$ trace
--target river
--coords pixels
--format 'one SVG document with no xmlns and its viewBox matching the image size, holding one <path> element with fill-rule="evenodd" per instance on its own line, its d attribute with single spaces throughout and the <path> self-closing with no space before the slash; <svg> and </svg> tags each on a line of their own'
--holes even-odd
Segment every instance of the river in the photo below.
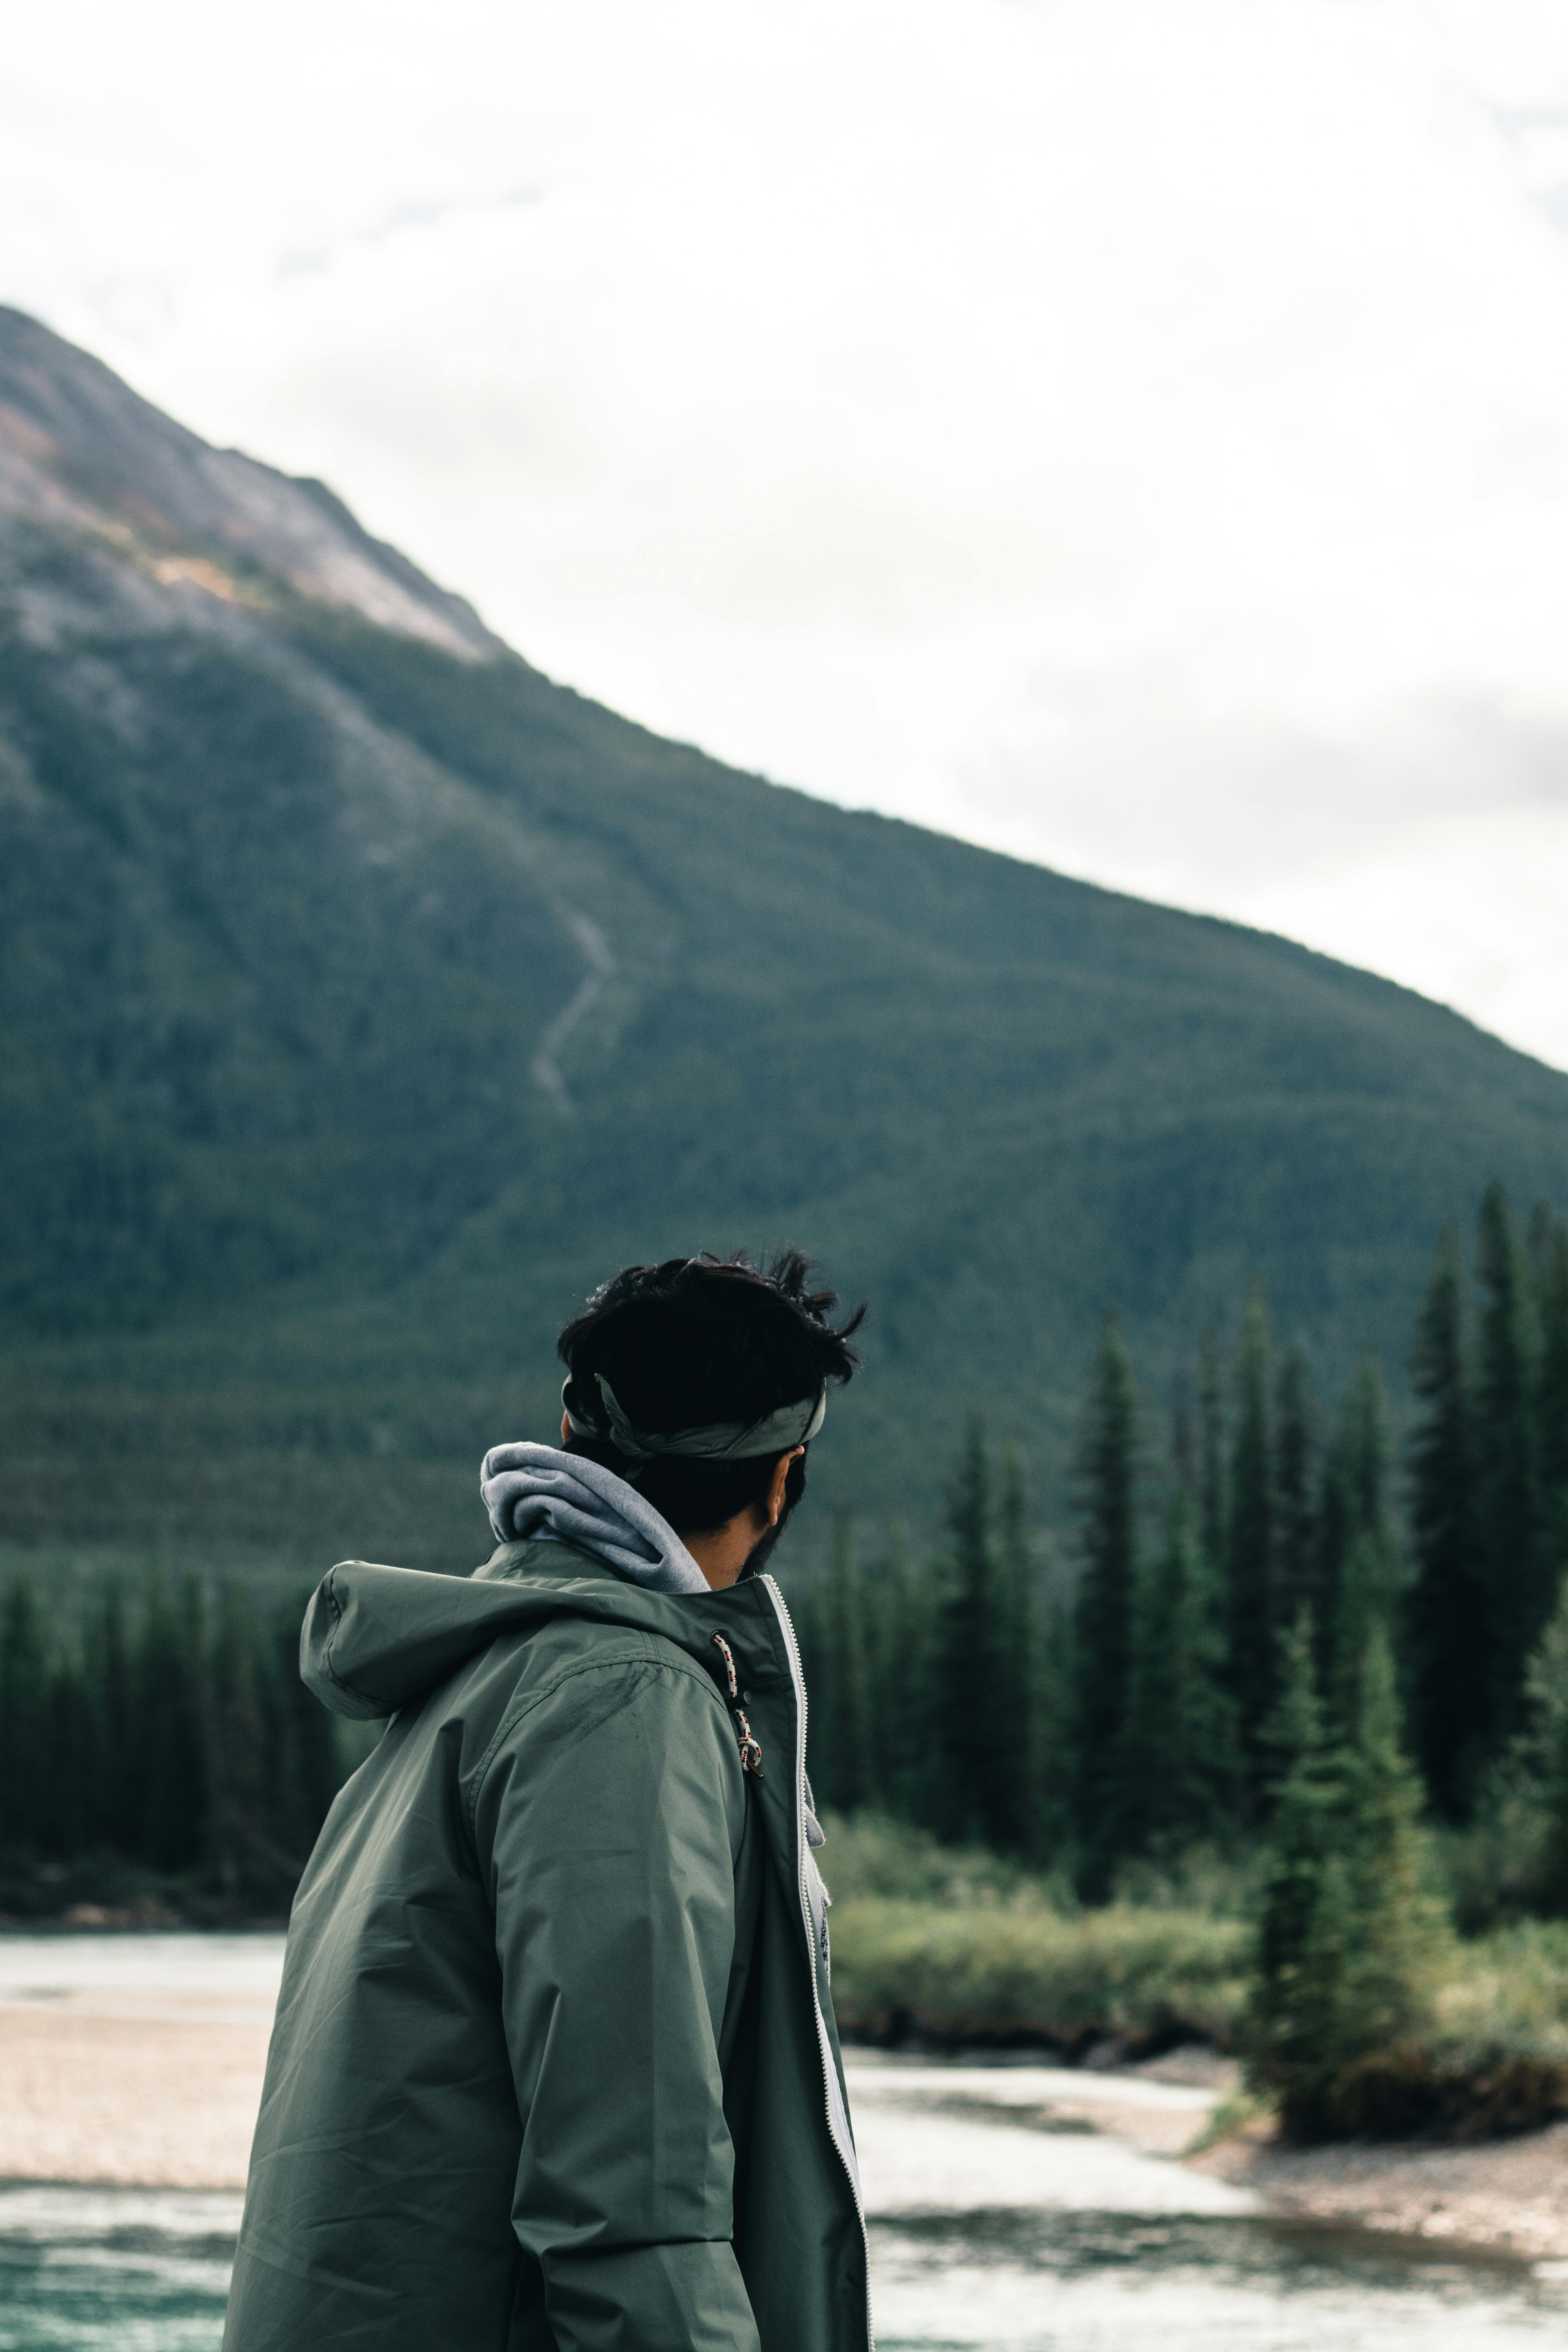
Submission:
<svg viewBox="0 0 1568 2352">
<path fill-rule="evenodd" d="M 1128 2078 L 1069 2076 L 1045 2067 L 922 2064 L 858 2053 L 848 2067 L 870 2224 L 878 2342 L 888 2352 L 1497 2352 L 1561 2337 L 1568 2322 L 1568 2266 L 1474 2258 L 1354 2231 L 1285 2222 L 1258 2212 L 1247 2194 L 1093 2126 L 1097 2106 L 1110 2126 L 1138 2108 L 1175 2145 L 1204 2109 L 1201 2092 Z M 0 2352 L 216 2352 L 240 2199 L 233 2190 L 75 2187 L 0 2184 Z M 139 2018 L 232 2016 L 269 2000 L 278 1978 L 279 1938 L 0 1937 L 0 2013 L 87 1997 L 140 2002 Z"/>
</svg>

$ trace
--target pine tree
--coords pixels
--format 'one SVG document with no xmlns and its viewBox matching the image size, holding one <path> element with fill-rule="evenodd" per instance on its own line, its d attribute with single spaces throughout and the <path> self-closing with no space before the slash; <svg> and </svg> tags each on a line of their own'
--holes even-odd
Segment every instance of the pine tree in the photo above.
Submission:
<svg viewBox="0 0 1568 2352">
<path fill-rule="evenodd" d="M 868 1667 L 866 1614 L 852 1522 L 846 1512 L 837 1517 L 824 1590 L 819 1629 L 824 1695 L 816 1715 L 819 1732 L 816 1750 L 817 1790 L 824 1801 L 850 1811 L 870 1801 L 875 1792 Z"/>
<path fill-rule="evenodd" d="M 1262 1290 L 1255 1285 L 1247 1303 L 1237 1367 L 1237 1423 L 1232 1458 L 1226 1549 L 1230 1667 L 1240 1727 L 1243 1754 L 1255 1801 L 1261 1798 L 1268 1769 L 1260 1734 L 1274 1706 L 1278 1668 L 1274 1586 L 1274 1479 L 1270 1401 L 1272 1351 Z"/>
<path fill-rule="evenodd" d="M 100 1727 L 89 1843 L 128 1858 L 137 1851 L 142 1811 L 144 1748 L 136 1714 L 136 1687 L 126 1627 L 123 1590 L 120 1578 L 107 1580 L 89 1617 L 84 1642 L 85 1672 L 90 1705 Z"/>
<path fill-rule="evenodd" d="M 148 1575 L 137 1654 L 135 1710 L 140 1737 L 138 1853 L 159 1871 L 181 1871 L 200 1862 L 207 1832 L 209 1788 L 205 1714 L 205 1613 L 200 1589 L 192 1579 L 172 1594 L 163 1571 L 155 1567 Z"/>
<path fill-rule="evenodd" d="M 1342 1734 L 1357 1720 L 1360 1679 L 1368 1642 L 1375 1627 L 1389 1632 L 1399 1575 L 1399 1558 L 1389 1503 L 1391 1454 L 1386 1402 L 1379 1366 L 1370 1353 L 1363 1360 L 1347 1388 L 1336 1446 L 1338 1491 L 1341 1500 L 1345 1550 L 1335 1581 L 1329 1645 L 1328 1687 L 1333 1725 Z"/>
<path fill-rule="evenodd" d="M 1341 1449 L 1352 1534 L 1370 1536 L 1391 1559 L 1397 1549 L 1390 1503 L 1392 1454 L 1387 1399 L 1377 1357 L 1369 1351 L 1363 1356 L 1347 1389 L 1342 1424 Z"/>
<path fill-rule="evenodd" d="M 1362 1681 L 1369 1643 L 1376 1633 L 1387 1639 L 1394 1598 L 1389 1581 L 1387 1555 L 1373 1537 L 1362 1530 L 1354 1536 L 1341 1576 L 1327 1686 L 1329 1722 L 1335 1736 L 1348 1737 L 1359 1717 L 1362 1703 Z"/>
<path fill-rule="evenodd" d="M 1006 1717 L 1006 1758 L 1000 1785 L 1003 1804 L 998 1828 L 1002 1850 L 1022 1853 L 1037 1845 L 1033 1814 L 1040 1774 L 1034 1704 L 1037 1694 L 1037 1609 L 1036 1597 L 1037 1570 L 1030 1536 L 1027 1489 L 1022 1453 L 1015 1443 L 1004 1450 L 997 1525 L 998 1618 L 1000 1632 L 999 1698 Z"/>
<path fill-rule="evenodd" d="M 79 1660 L 68 1652 L 56 1654 L 49 1671 L 44 1706 L 44 1784 L 40 1844 L 56 1860 L 70 1860 L 85 1852 L 90 1843 L 99 1762 L 100 1726 Z"/>
<path fill-rule="evenodd" d="M 1134 1696 L 1129 1740 L 1135 1760 L 1136 1842 L 1141 1849 L 1168 1855 L 1197 1842 L 1228 1842 L 1237 1827 L 1241 1777 L 1236 1706 L 1228 1685 L 1223 1590 L 1196 1538 L 1194 1503 L 1188 1490 L 1178 1486 L 1168 1513 L 1164 1544 L 1147 1564 L 1141 1578 L 1135 1643 Z"/>
<path fill-rule="evenodd" d="M 1542 1341 L 1537 1405 L 1537 1445 L 1541 1482 L 1542 1538 L 1550 1572 L 1556 1578 L 1568 1567 L 1568 1230 L 1553 1222 L 1538 1285 L 1539 1316 Z"/>
<path fill-rule="evenodd" d="M 0 1618 L 0 1846 L 37 1850 L 47 1832 L 47 1663 L 37 1611 L 30 1584 L 20 1576 L 10 1584 Z"/>
<path fill-rule="evenodd" d="M 1386 1628 L 1380 1623 L 1370 1633 L 1359 1677 L 1359 1713 L 1343 1762 L 1345 1856 L 1351 1893 L 1352 1927 L 1342 1975 L 1338 2042 L 1342 2064 L 1396 2047 L 1426 2021 L 1436 1925 L 1424 1890 L 1426 1840 L 1420 1823 L 1424 1791 L 1405 1753 L 1393 1653 Z M 1337 2085 L 1338 2123 L 1351 2130 L 1375 2124 L 1377 2117 L 1356 2112 L 1352 2086 Z"/>
<path fill-rule="evenodd" d="M 871 1582 L 872 1603 L 867 1613 L 868 1669 L 880 1765 L 879 1800 L 890 1812 L 911 1822 L 930 1820 L 933 1796 L 931 1727 L 933 1717 L 932 1658 L 933 1617 L 930 1577 L 910 1562 L 905 1528 L 896 1523 L 889 1534 L 887 1549 Z"/>
<path fill-rule="evenodd" d="M 1358 1714 L 1351 1737 L 1335 1754 L 1325 1742 L 1309 1620 L 1304 1615 L 1288 1643 L 1284 1696 L 1272 1729 L 1285 1763 L 1267 1850 L 1255 2019 L 1255 2075 L 1280 2098 L 1282 2125 L 1290 2137 L 1315 2137 L 1378 2127 L 1377 2083 L 1365 2063 L 1407 2038 L 1426 2021 L 1435 1930 L 1423 1886 L 1425 1856 L 1419 1783 L 1403 1752 L 1392 1652 L 1384 1630 L 1373 1629 L 1357 1677 Z"/>
<path fill-rule="evenodd" d="M 1041 1612 L 1035 1651 L 1032 1703 L 1034 1771 L 1027 1853 L 1036 1863 L 1048 1865 L 1061 1861 L 1071 1844 L 1079 1778 L 1076 1696 L 1078 1679 L 1072 1613 L 1059 1605 Z"/>
<path fill-rule="evenodd" d="M 1489 1748 L 1498 1753 L 1516 1714 L 1526 1662 L 1542 1630 L 1553 1598 L 1550 1565 L 1542 1558 L 1536 1419 L 1534 1330 L 1528 1266 L 1506 1193 L 1496 1181 L 1486 1192 L 1480 1213 L 1477 1271 L 1483 1293 L 1477 1409 L 1478 1513 L 1488 1620 L 1496 1635 L 1491 1645 Z"/>
<path fill-rule="evenodd" d="M 1543 1288 L 1548 1277 L 1554 1242 L 1558 1229 L 1556 1217 L 1550 1202 L 1539 1199 L 1531 1211 L 1527 1228 L 1525 1249 L 1532 1285 L 1539 1295 Z"/>
<path fill-rule="evenodd" d="M 1316 1639 L 1310 1611 L 1302 1611 L 1282 1643 L 1281 1690 L 1266 1743 L 1277 1764 L 1272 1811 L 1265 1855 L 1253 2011 L 1252 2074 L 1260 2087 L 1279 2096 L 1293 2129 L 1321 2095 L 1326 2079 L 1324 2055 L 1332 2042 L 1340 1969 L 1337 1949 L 1349 1893 L 1333 1862 L 1341 1790 L 1325 1735 L 1318 1686 Z"/>
<path fill-rule="evenodd" d="M 942 1825 L 949 1834 L 996 1844 L 1005 1840 L 1014 1806 L 1013 1765 L 1005 1706 L 1008 1679 L 1005 1660 L 1005 1601 L 996 1552 L 989 1465 L 982 1424 L 973 1420 L 950 1496 L 948 1516 L 952 1551 L 948 1587 L 941 1617 L 942 1746 L 945 1780 L 939 1798 Z"/>
<path fill-rule="evenodd" d="M 1423 1409 L 1408 1444 L 1409 1519 L 1415 1567 L 1405 1614 L 1408 1652 L 1412 1661 L 1412 1730 L 1414 1746 L 1435 1808 L 1451 1822 L 1466 1818 L 1491 1738 L 1491 1694 L 1495 1678 L 1487 1654 L 1490 1637 L 1481 1579 L 1476 1491 L 1476 1436 L 1467 1339 L 1464 1276 L 1458 1232 L 1450 1225 L 1441 1237 L 1417 1324 L 1409 1372 L 1412 1388 Z"/>
<path fill-rule="evenodd" d="M 1539 1876 L 1534 1896 L 1540 1908 L 1554 1917 L 1568 1914 L 1568 1578 L 1561 1584 L 1558 1603 L 1526 1671 L 1528 1728 L 1521 1743 L 1530 1794 L 1539 1813 L 1542 1832 Z"/>
<path fill-rule="evenodd" d="M 1080 1851 L 1080 1885 L 1085 1896 L 1097 1900 L 1107 1892 L 1116 1862 L 1128 1851 L 1136 1833 L 1137 1795 L 1130 1726 L 1133 1607 L 1138 1582 L 1137 1469 L 1138 1423 L 1133 1365 L 1114 1319 L 1108 1325 L 1092 1372 L 1088 1420 L 1079 1462 L 1083 1571 L 1078 1592 L 1074 1644 L 1077 1675 L 1078 1797 L 1075 1811 Z"/>
<path fill-rule="evenodd" d="M 1201 1334 L 1199 1347 L 1197 1501 L 1199 1538 L 1206 1557 L 1216 1571 L 1223 1570 L 1226 1560 L 1227 1503 L 1225 1473 L 1224 1370 L 1218 1333 L 1209 1325 Z"/>
<path fill-rule="evenodd" d="M 1275 1459 L 1276 1479 L 1275 1611 L 1281 1628 L 1292 1626 L 1304 1607 L 1320 1617 L 1322 1599 L 1317 1585 L 1318 1549 L 1316 1476 L 1317 1416 L 1306 1352 L 1299 1341 L 1287 1351 L 1280 1368 L 1277 1394 Z"/>
<path fill-rule="evenodd" d="M 1317 1596 L 1313 1617 L 1321 1686 L 1326 1687 L 1331 1678 L 1335 1633 L 1343 1575 L 1355 1534 L 1350 1477 L 1343 1442 L 1343 1412 L 1340 1424 L 1323 1455 L 1315 1524 L 1313 1586 Z"/>
<path fill-rule="evenodd" d="M 269 1819 L 276 1793 L 267 1780 L 268 1744 L 263 1699 L 270 1657 L 265 1654 L 247 1593 L 231 1582 L 221 1591 L 211 1647 L 206 1707 L 207 1821 L 207 1859 L 217 1882 L 231 1902 L 267 1897 L 278 1894 L 288 1874 Z"/>
</svg>

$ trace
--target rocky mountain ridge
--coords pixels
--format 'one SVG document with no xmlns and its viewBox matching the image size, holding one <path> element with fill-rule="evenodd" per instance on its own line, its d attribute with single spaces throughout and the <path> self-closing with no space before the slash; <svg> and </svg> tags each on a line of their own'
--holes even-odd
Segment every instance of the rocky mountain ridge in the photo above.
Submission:
<svg viewBox="0 0 1568 2352">
<path fill-rule="evenodd" d="M 477 1454 L 498 1437 L 552 1425 L 553 1332 L 593 1283 L 626 1258 L 794 1240 L 872 1305 L 866 1374 L 837 1409 L 817 1487 L 881 1511 L 930 1502 L 972 1407 L 1024 1443 L 1047 1487 L 1063 1464 L 1085 1359 L 1115 1308 L 1162 1384 L 1207 1317 L 1231 1318 L 1255 1274 L 1331 1392 L 1368 1342 L 1397 1374 L 1433 1236 L 1500 1174 L 1521 1201 L 1568 1195 L 1568 1081 L 1437 1006 L 1288 942 L 1138 902 L 895 823 L 825 805 L 665 742 L 545 678 L 319 489 L 203 443 L 36 322 L 0 311 L 0 1135 L 9 1211 L 0 1233 L 0 1540 L 146 1542 L 251 1557 L 321 1541 L 326 1496 L 370 1492 L 391 1517 L 384 1557 L 468 1555 Z M 93 1533 L 72 1465 L 86 1423 L 118 1464 Z"/>
</svg>

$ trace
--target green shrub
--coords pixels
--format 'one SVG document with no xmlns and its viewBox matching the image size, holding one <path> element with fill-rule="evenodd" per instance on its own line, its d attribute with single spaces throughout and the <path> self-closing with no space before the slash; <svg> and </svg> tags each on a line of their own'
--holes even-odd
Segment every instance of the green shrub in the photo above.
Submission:
<svg viewBox="0 0 1568 2352">
<path fill-rule="evenodd" d="M 945 1846 L 928 1832 L 871 1809 L 847 1815 L 825 1810 L 821 1817 L 827 1843 L 818 1858 L 836 1906 L 868 1897 L 882 1897 L 945 1907 L 1042 1906 L 1059 1912 L 1078 1909 L 1066 1874 L 1037 1875 L 980 1846 Z"/>
<path fill-rule="evenodd" d="M 1236 2041 L 1246 2009 L 1249 1933 L 1240 1922 L 1115 1906 L 1068 1918 L 1037 1904 L 966 1909 L 868 1895 L 834 1907 L 832 1915 L 835 2005 L 843 2030 L 891 2040 L 914 2032 L 943 2040 L 1038 2040 L 1071 2051 L 1111 2036 L 1136 2051 L 1201 2037 L 1227 2047 Z"/>
</svg>

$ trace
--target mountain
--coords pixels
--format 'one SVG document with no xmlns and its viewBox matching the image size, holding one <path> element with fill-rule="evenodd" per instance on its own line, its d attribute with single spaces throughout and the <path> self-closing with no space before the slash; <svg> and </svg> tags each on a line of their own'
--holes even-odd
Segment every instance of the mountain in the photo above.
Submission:
<svg viewBox="0 0 1568 2352">
<path fill-rule="evenodd" d="M 928 1507 L 972 1405 L 1057 1476 L 1084 1362 L 1106 1312 L 1118 1308 L 1153 1381 L 1261 1275 L 1279 1328 L 1307 1339 L 1329 1390 L 1369 1341 L 1396 1373 L 1434 1234 L 1498 1173 L 1520 1199 L 1568 1200 L 1568 1081 L 1429 1002 L 1282 940 L 1139 902 L 882 818 L 832 808 L 657 738 L 542 677 L 315 484 L 208 446 L 34 320 L 0 310 L 0 1129 L 7 1208 L 0 1244 L 1 1541 L 312 1559 L 349 1547 L 463 1566 L 476 1555 L 475 1462 L 486 1443 L 552 1424 L 552 1333 L 595 1279 L 627 1257 L 797 1240 L 871 1308 L 865 1378 L 834 1408 L 815 1484 L 872 1510 Z"/>
</svg>

